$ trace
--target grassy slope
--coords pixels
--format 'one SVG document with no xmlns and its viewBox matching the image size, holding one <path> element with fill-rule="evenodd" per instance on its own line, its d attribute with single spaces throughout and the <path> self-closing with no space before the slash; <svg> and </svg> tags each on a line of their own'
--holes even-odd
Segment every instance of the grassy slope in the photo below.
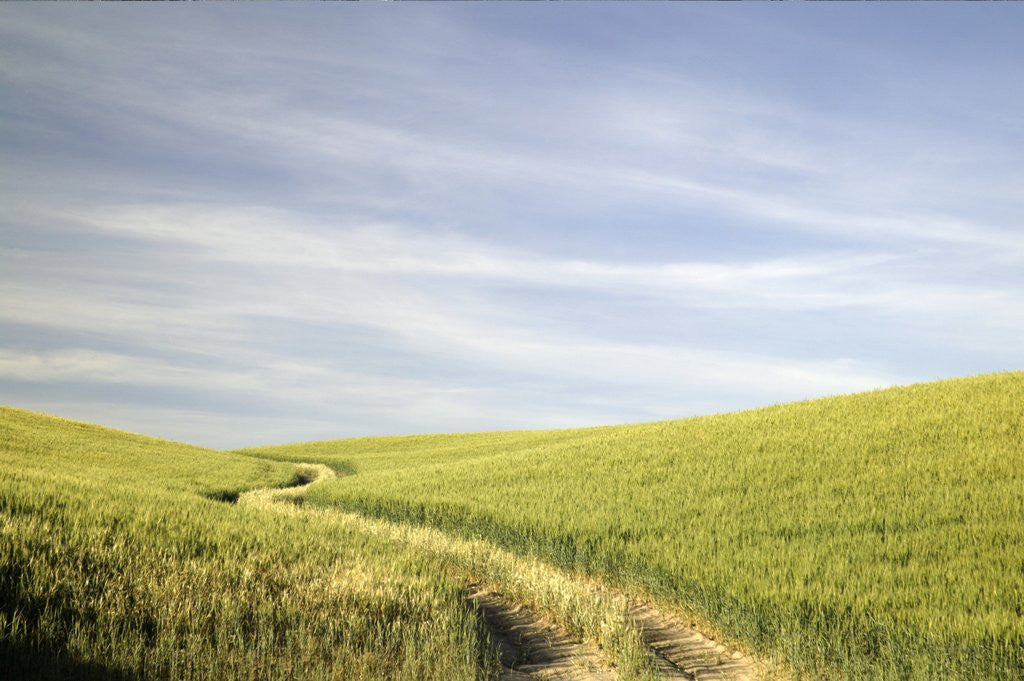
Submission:
<svg viewBox="0 0 1024 681">
<path fill-rule="evenodd" d="M 0 676 L 16 678 L 188 679 L 193 678 L 256 679 L 294 678 L 401 679 L 476 679 L 480 645 L 474 618 L 463 605 L 460 580 L 449 578 L 437 560 L 326 520 L 216 502 L 207 497 L 229 498 L 243 489 L 286 483 L 294 476 L 294 466 L 153 439 L 14 409 L 0 407 Z"/>
<path fill-rule="evenodd" d="M 359 472 L 311 492 L 309 502 L 436 526 L 453 532 L 485 537 L 503 546 L 642 589 L 686 607 L 761 651 L 784 654 L 795 667 L 818 677 L 835 668 L 857 678 L 1020 678 L 1024 672 L 1024 375 L 1020 372 L 973 377 L 688 420 L 582 430 L 356 439 L 247 450 L 268 458 L 324 462 Z"/>
</svg>

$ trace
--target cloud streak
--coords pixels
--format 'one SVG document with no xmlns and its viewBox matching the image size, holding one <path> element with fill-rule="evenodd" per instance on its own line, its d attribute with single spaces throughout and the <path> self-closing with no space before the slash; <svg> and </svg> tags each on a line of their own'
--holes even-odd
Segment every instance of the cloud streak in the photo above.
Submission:
<svg viewBox="0 0 1024 681">
<path fill-rule="evenodd" d="M 409 10 L 386 18 L 381 9 L 315 10 L 287 22 L 270 6 L 241 15 L 229 7 L 203 7 L 202 20 L 155 7 L 149 15 L 10 5 L 0 8 L 0 85 L 11 95 L 0 110 L 0 200 L 0 400 L 86 418 L 122 406 L 117 426 L 224 446 L 353 434 L 579 425 L 674 417 L 982 371 L 1019 368 L 1024 327 L 1024 248 L 1018 118 L 962 105 L 961 95 L 1019 112 L 1024 102 L 998 87 L 1017 70 L 961 48 L 945 73 L 903 73 L 889 63 L 927 63 L 949 47 L 928 37 L 942 27 L 916 17 L 920 41 L 829 40 L 840 20 L 795 14 L 792 24 L 708 10 L 658 9 L 659 21 L 604 7 L 584 21 L 566 9 L 554 9 L 538 34 L 536 10 Z M 644 40 L 624 34 L 616 50 L 594 50 L 591 41 L 625 19 L 640 21 Z M 971 79 L 967 63 L 986 68 L 985 85 Z M 770 70 L 761 62 L 768 47 L 780 62 Z M 1007 48 L 993 32 L 991 50 Z"/>
</svg>

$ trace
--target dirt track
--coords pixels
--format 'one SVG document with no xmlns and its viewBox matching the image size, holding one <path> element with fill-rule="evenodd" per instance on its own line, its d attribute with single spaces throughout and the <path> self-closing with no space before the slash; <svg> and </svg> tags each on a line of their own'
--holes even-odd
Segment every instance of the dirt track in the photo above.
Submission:
<svg viewBox="0 0 1024 681">
<path fill-rule="evenodd" d="M 508 681 L 543 679 L 547 681 L 611 681 L 618 677 L 606 665 L 594 649 L 579 641 L 559 627 L 536 615 L 523 605 L 508 601 L 499 593 L 475 584 L 467 587 L 467 600 L 474 605 L 487 627 L 492 640 L 498 649 L 503 670 L 502 679 Z"/>
<path fill-rule="evenodd" d="M 734 652 L 706 637 L 695 628 L 659 611 L 649 604 L 633 601 L 626 612 L 632 623 L 640 630 L 643 640 L 655 654 L 659 675 L 666 679 L 694 679 L 698 681 L 753 681 L 758 678 L 757 667 L 750 659 Z"/>
<path fill-rule="evenodd" d="M 553 621 L 506 597 L 494 587 L 473 582 L 466 586 L 466 599 L 477 611 L 499 653 L 503 681 L 613 681 L 619 677 L 594 646 L 579 640 Z M 650 651 L 658 678 L 700 681 L 756 681 L 759 677 L 758 666 L 753 660 L 728 650 L 678 618 L 662 612 L 649 603 L 626 597 L 625 619 L 635 628 Z M 337 475 L 323 464 L 298 464 L 296 481 L 287 487 L 256 490 L 239 496 L 239 503 L 269 505 L 292 512 L 300 512 L 305 493 L 312 484 Z"/>
</svg>

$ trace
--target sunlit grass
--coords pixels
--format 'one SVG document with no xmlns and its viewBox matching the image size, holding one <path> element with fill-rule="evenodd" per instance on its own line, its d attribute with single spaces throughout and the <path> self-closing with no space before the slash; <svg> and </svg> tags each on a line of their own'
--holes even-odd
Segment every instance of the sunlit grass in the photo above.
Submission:
<svg viewBox="0 0 1024 681">
<path fill-rule="evenodd" d="M 648 654 L 623 616 L 624 600 L 607 582 L 675 605 L 765 656 L 780 657 L 811 678 L 1021 678 L 1024 658 L 1024 373 L 978 377 L 683 421 L 581 430 L 357 439 L 251 450 L 260 457 L 206 450 L 11 409 L 0 412 L 0 667 L 25 678 L 223 678 L 468 679 L 494 676 L 494 656 L 464 595 L 467 581 L 481 581 L 546 614 L 599 647 L 625 679 L 650 676 Z M 252 489 L 283 486 L 323 472 L 284 461 L 322 462 L 347 475 L 300 490 L 248 493 Z"/>
<path fill-rule="evenodd" d="M 674 602 L 765 654 L 782 654 L 798 670 L 817 678 L 839 671 L 849 678 L 1022 678 L 1024 660 L 1024 373 L 1008 373 L 926 384 L 737 413 L 677 421 L 582 430 L 354 439 L 249 450 L 260 456 L 286 460 L 318 461 L 357 472 L 313 489 L 306 503 L 431 526 L 466 537 L 475 537 Z"/>
<path fill-rule="evenodd" d="M 5 408 L 0 420 L 0 678 L 204 679 L 477 679 L 494 674 L 494 661 L 463 598 L 463 581 L 432 556 L 325 518 L 290 514 L 257 505 L 222 503 L 246 489 L 287 483 L 296 477 L 295 467 L 176 444 Z"/>
</svg>

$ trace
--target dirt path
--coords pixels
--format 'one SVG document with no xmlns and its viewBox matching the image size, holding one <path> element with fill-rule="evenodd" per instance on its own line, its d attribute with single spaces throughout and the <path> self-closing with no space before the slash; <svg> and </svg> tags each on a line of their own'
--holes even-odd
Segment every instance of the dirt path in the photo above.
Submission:
<svg viewBox="0 0 1024 681">
<path fill-rule="evenodd" d="M 492 586 L 475 583 L 467 584 L 466 599 L 477 611 L 500 655 L 503 681 L 613 681 L 619 677 L 592 645 L 582 642 L 556 623 L 508 597 Z M 622 617 L 638 632 L 654 663 L 657 678 L 699 681 L 757 681 L 761 675 L 759 666 L 751 659 L 732 651 L 705 636 L 686 621 L 658 609 L 651 604 L 612 591 L 626 605 Z M 273 507 L 291 513 L 308 512 L 301 509 L 305 493 L 312 484 L 337 476 L 333 470 L 323 464 L 297 464 L 296 480 L 289 486 L 256 490 L 239 495 L 238 503 Z M 437 531 L 358 516 L 359 521 L 371 526 L 373 531 L 387 534 L 396 540 L 416 543 L 425 542 L 436 546 L 440 537 L 453 542 L 460 541 Z M 586 599 L 609 599 L 609 589 L 594 584 L 584 590 Z M 338 518 L 352 518 L 352 514 L 339 513 Z"/>
<path fill-rule="evenodd" d="M 243 505 L 270 505 L 283 504 L 294 508 L 302 506 L 305 494 L 310 486 L 320 481 L 336 477 L 336 473 L 329 467 L 323 464 L 296 464 L 296 476 L 294 481 L 281 487 L 264 488 L 242 493 L 238 498 L 238 504 Z"/>
<path fill-rule="evenodd" d="M 502 681 L 525 681 L 529 679 L 542 679 L 546 681 L 611 681 L 617 677 L 606 665 L 595 650 L 579 641 L 557 626 L 537 616 L 524 606 L 510 602 L 497 592 L 474 583 L 467 588 L 467 600 L 476 608 L 487 628 L 493 642 L 497 646 L 503 671 Z"/>
<path fill-rule="evenodd" d="M 627 617 L 640 632 L 644 642 L 655 654 L 659 675 L 666 679 L 690 679 L 698 681 L 755 681 L 759 676 L 757 665 L 753 661 L 737 652 L 731 652 L 724 646 L 706 637 L 695 628 L 661 612 L 649 604 L 634 601 L 627 607 Z"/>
<path fill-rule="evenodd" d="M 560 681 L 598 681 L 617 678 L 594 649 L 580 642 L 559 627 L 530 612 L 528 608 L 505 599 L 495 591 L 474 583 L 467 589 L 467 598 L 479 611 L 500 653 L 504 670 L 503 679 L 510 681 L 530 679 L 556 679 Z M 757 681 L 760 675 L 758 667 L 754 661 L 710 639 L 689 624 L 662 612 L 648 603 L 632 600 L 624 613 L 651 652 L 658 678 L 697 681 Z"/>
</svg>

